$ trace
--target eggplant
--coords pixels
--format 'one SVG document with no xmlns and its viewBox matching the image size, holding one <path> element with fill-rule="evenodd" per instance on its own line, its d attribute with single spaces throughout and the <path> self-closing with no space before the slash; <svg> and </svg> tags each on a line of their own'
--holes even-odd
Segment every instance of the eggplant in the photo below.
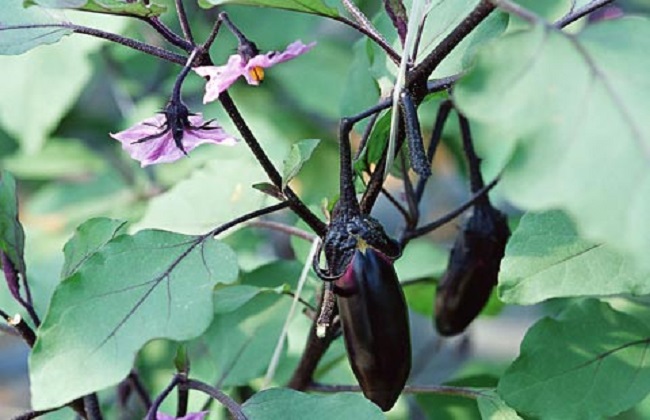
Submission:
<svg viewBox="0 0 650 420">
<path fill-rule="evenodd" d="M 411 352 L 408 314 L 405 298 L 391 260 L 378 250 L 370 247 L 356 249 L 352 259 L 344 274 L 334 283 L 345 344 L 350 364 L 364 395 L 384 411 L 388 411 L 395 403 L 404 387 L 411 368 Z"/>
<path fill-rule="evenodd" d="M 464 331 L 467 327 L 479 314 L 486 304 L 493 289 L 497 282 L 500 265 L 510 233 L 505 216 L 488 203 L 475 206 L 474 212 L 457 238 L 450 254 L 447 270 L 438 285 L 435 302 L 435 322 L 437 330 L 441 335 L 448 336 L 456 335 Z"/>
</svg>

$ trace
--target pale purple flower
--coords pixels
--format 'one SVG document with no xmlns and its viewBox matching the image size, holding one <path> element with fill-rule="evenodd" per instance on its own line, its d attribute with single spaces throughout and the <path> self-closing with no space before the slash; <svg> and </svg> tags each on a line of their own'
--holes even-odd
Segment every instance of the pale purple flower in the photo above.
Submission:
<svg viewBox="0 0 650 420">
<path fill-rule="evenodd" d="M 214 121 L 204 121 L 201 114 L 170 114 L 166 111 L 144 120 L 132 127 L 116 134 L 109 135 L 122 143 L 122 147 L 134 159 L 140 161 L 142 167 L 153 164 L 173 162 L 179 159 L 198 146 L 204 143 L 211 143 L 223 145 L 233 145 L 238 141 L 228 134 Z"/>
<path fill-rule="evenodd" d="M 183 417 L 178 417 L 172 416 L 162 412 L 156 412 L 156 420 L 204 420 L 208 413 L 208 411 L 203 411 L 201 412 L 189 413 Z"/>
<path fill-rule="evenodd" d="M 194 68 L 194 71 L 201 76 L 209 78 L 206 87 L 206 92 L 204 98 L 204 104 L 218 99 L 219 94 L 228 89 L 239 77 L 243 76 L 247 80 L 248 84 L 257 85 L 264 79 L 264 69 L 292 59 L 307 52 L 315 46 L 315 42 L 305 45 L 300 41 L 296 41 L 291 44 L 282 52 L 271 51 L 265 54 L 258 54 L 248 59 L 242 54 L 235 54 L 229 57 L 227 64 L 223 66 L 204 66 Z"/>
</svg>

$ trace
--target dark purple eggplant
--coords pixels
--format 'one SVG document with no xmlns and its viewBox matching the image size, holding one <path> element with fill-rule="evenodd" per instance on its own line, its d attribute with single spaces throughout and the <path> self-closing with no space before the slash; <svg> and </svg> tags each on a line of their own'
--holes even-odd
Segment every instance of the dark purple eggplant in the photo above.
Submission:
<svg viewBox="0 0 650 420">
<path fill-rule="evenodd" d="M 435 325 L 441 335 L 450 336 L 461 333 L 478 315 L 486 304 L 493 289 L 497 282 L 500 265 L 510 233 L 505 216 L 488 203 L 475 206 L 472 215 L 456 240 L 451 252 L 447 269 L 438 286 L 435 303 Z"/>
<path fill-rule="evenodd" d="M 411 355 L 408 313 L 405 299 L 391 260 L 375 249 L 367 247 L 363 250 L 357 249 L 344 275 L 335 282 L 340 317 L 348 356 L 352 369 L 365 396 L 379 406 L 382 410 L 387 411 L 393 406 L 403 389 L 410 372 L 411 364 Z"/>
</svg>

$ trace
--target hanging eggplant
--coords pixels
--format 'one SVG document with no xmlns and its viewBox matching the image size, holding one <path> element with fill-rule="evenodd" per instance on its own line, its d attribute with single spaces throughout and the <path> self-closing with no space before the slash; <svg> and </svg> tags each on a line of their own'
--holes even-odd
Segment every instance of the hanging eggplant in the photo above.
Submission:
<svg viewBox="0 0 650 420">
<path fill-rule="evenodd" d="M 461 333 L 478 315 L 486 304 L 493 289 L 497 282 L 500 265 L 510 233 L 505 216 L 486 201 L 474 206 L 474 211 L 456 240 L 451 252 L 447 270 L 438 285 L 435 302 L 435 325 L 441 335 L 450 336 Z"/>
<path fill-rule="evenodd" d="M 374 248 L 356 249 L 351 262 L 343 276 L 335 282 L 335 291 L 338 295 L 338 306 L 349 362 L 365 396 L 385 411 L 389 410 L 397 400 L 409 376 L 411 365 L 411 354 L 408 315 L 405 299 L 391 260 Z"/>
</svg>

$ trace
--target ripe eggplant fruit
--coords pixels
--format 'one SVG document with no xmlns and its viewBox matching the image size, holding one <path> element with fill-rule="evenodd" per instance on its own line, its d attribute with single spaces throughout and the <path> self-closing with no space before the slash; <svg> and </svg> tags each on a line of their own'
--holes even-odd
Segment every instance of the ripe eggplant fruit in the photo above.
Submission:
<svg viewBox="0 0 650 420">
<path fill-rule="evenodd" d="M 365 397 L 372 401 L 384 411 L 388 411 L 395 403 L 403 389 L 411 369 L 411 352 L 408 314 L 405 298 L 391 260 L 380 252 L 367 246 L 364 250 L 356 249 L 353 258 L 343 276 L 335 281 L 340 320 L 342 325 L 345 344 L 350 364 Z"/>
<path fill-rule="evenodd" d="M 506 218 L 503 214 L 491 206 L 489 202 L 474 206 L 474 212 L 457 238 L 451 252 L 447 270 L 438 285 L 435 302 L 435 322 L 438 332 L 445 337 L 460 334 L 476 318 L 486 304 L 493 288 L 497 283 L 499 268 L 510 233 Z"/>
</svg>

